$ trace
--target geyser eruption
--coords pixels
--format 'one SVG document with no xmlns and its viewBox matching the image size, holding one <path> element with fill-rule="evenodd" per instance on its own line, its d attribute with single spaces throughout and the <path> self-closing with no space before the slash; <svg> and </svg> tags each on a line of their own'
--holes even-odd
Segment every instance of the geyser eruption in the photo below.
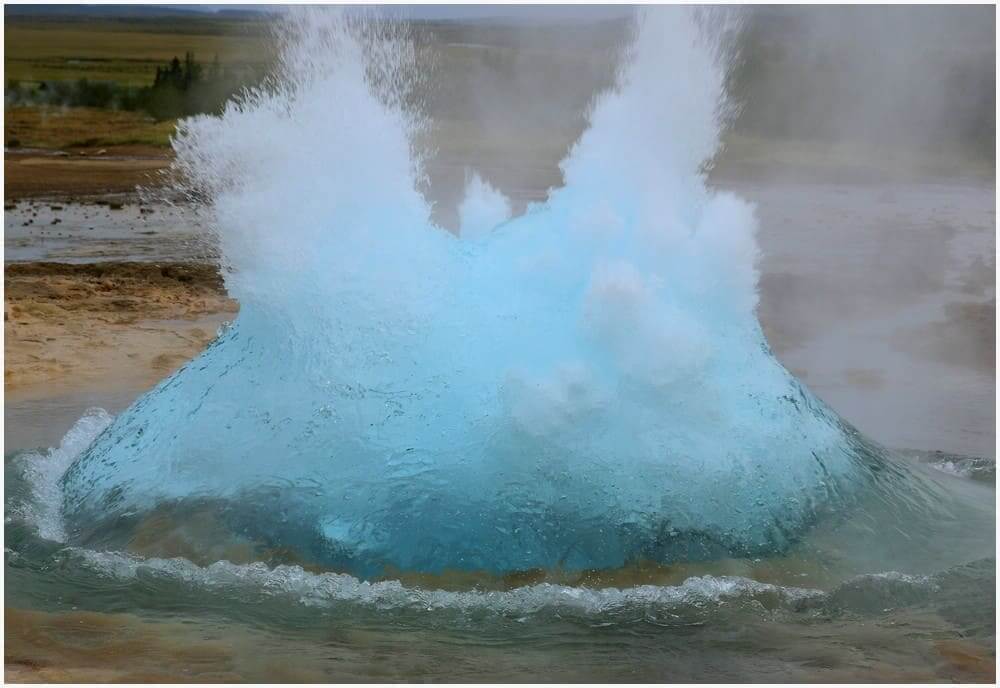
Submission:
<svg viewBox="0 0 1000 688">
<path fill-rule="evenodd" d="M 411 50 L 405 41 L 380 37 L 375 27 L 332 13 L 293 13 L 275 88 L 230 105 L 222 116 L 189 119 L 176 139 L 177 165 L 208 205 L 224 259 L 227 287 L 242 306 L 238 319 L 205 352 L 126 410 L 75 463 L 64 478 L 65 512 L 73 540 L 113 542 L 115 528 L 163 506 L 199 504 L 243 537 L 288 548 L 324 565 L 368 576 L 391 570 L 587 568 L 781 550 L 825 511 L 838 509 L 868 476 L 865 444 L 772 358 L 756 318 L 755 222 L 752 208 L 737 197 L 708 190 L 701 168 L 717 149 L 726 73 L 715 44 L 689 11 L 674 9 L 641 14 L 617 87 L 594 103 L 589 128 L 562 163 L 566 184 L 520 218 L 501 223 L 508 207 L 493 189 L 473 178 L 462 214 L 469 224 L 458 237 L 431 224 L 429 206 L 417 189 L 422 167 L 411 142 L 420 120 L 405 109 Z"/>
</svg>

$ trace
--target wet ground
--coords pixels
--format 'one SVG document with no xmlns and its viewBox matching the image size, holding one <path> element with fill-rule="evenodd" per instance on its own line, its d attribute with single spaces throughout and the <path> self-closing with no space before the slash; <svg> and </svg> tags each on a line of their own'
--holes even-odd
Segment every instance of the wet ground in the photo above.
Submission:
<svg viewBox="0 0 1000 688">
<path fill-rule="evenodd" d="M 759 184 L 744 182 L 725 185 L 757 204 L 760 223 L 761 266 L 760 317 L 779 359 L 834 409 L 870 437 L 890 446 L 995 457 L 995 194 L 992 186 L 950 183 L 816 184 Z"/>
<path fill-rule="evenodd" d="M 189 212 L 182 208 L 159 203 L 138 204 L 133 194 L 125 197 L 106 196 L 90 202 L 54 200 L 20 200 L 6 204 L 4 215 L 4 249 L 6 262 L 48 261 L 74 263 L 112 261 L 178 261 L 201 260 L 212 254 L 205 243 L 204 235 Z"/>
</svg>

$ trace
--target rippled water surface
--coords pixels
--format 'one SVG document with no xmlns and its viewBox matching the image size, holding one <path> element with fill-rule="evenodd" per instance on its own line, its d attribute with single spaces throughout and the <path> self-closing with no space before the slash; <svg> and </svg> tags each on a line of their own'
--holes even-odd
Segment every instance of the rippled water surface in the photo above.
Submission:
<svg viewBox="0 0 1000 688">
<path fill-rule="evenodd" d="M 782 556 L 670 565 L 643 563 L 608 571 L 525 571 L 496 577 L 485 573 L 402 574 L 369 581 L 290 563 L 287 552 L 252 552 L 235 536 L 192 510 L 150 518 L 128 543 L 131 553 L 62 546 L 57 479 L 66 463 L 108 419 L 97 413 L 80 422 L 59 448 L 40 454 L 21 453 L 7 458 L 8 515 L 5 552 L 8 672 L 39 672 L 56 679 L 329 680 L 731 680 L 990 680 L 993 672 L 995 562 L 991 529 L 995 493 L 991 464 L 919 452 L 902 459 L 936 504 L 918 503 L 913 522 L 890 521 L 881 502 L 820 528 Z M 192 563 L 203 552 L 191 544 L 206 536 L 228 550 L 229 561 Z"/>
</svg>

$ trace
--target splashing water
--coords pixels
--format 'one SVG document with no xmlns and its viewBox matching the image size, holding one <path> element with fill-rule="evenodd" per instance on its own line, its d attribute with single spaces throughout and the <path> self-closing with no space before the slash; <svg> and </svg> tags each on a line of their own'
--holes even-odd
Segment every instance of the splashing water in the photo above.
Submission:
<svg viewBox="0 0 1000 688">
<path fill-rule="evenodd" d="M 509 201 L 497 190 L 485 181 L 478 174 L 474 173 L 467 177 L 464 198 L 458 209 L 461 236 L 466 239 L 480 238 L 510 218 L 512 211 Z"/>
<path fill-rule="evenodd" d="M 71 542 L 107 541 L 109 528 L 166 504 L 208 503 L 232 530 L 298 551 L 307 559 L 365 576 L 393 569 L 417 571 L 612 567 L 639 560 L 666 561 L 781 551 L 824 514 L 844 508 L 872 477 L 873 450 L 773 359 L 756 319 L 755 221 L 752 207 L 735 196 L 708 190 L 701 169 L 718 147 L 725 72 L 715 44 L 688 10 L 642 14 L 617 88 L 595 102 L 587 130 L 562 164 L 566 185 L 513 221 L 505 198 L 476 177 L 469 180 L 459 237 L 434 226 L 421 193 L 421 160 L 412 143 L 423 122 L 404 107 L 414 55 L 407 42 L 335 13 L 294 12 L 289 20 L 281 70 L 274 88 L 229 105 L 222 116 L 188 119 L 174 142 L 178 167 L 209 207 L 224 261 L 227 289 L 242 304 L 239 318 L 206 351 L 125 411 L 70 468 L 62 483 Z"/>
</svg>

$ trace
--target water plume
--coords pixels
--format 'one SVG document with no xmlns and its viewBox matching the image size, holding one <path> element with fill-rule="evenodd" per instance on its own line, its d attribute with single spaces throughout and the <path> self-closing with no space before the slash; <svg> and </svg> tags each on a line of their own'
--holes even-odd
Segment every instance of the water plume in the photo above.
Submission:
<svg viewBox="0 0 1000 688">
<path fill-rule="evenodd" d="M 280 70 L 270 87 L 229 105 L 221 116 L 186 120 L 174 144 L 179 169 L 206 206 L 222 252 L 227 289 L 241 304 L 240 316 L 206 351 L 125 411 L 70 468 L 63 481 L 70 541 L 114 543 L 114 530 L 165 504 L 215 503 L 219 521 L 245 537 L 294 549 L 308 560 L 366 577 L 394 569 L 417 571 L 611 567 L 638 560 L 668 561 L 773 552 L 785 548 L 822 515 L 842 508 L 868 478 L 869 447 L 773 359 L 756 318 L 756 223 L 749 203 L 706 187 L 702 166 L 716 151 L 726 106 L 720 46 L 693 11 L 673 8 L 641 13 L 616 88 L 594 102 L 589 127 L 562 164 L 566 185 L 513 221 L 506 200 L 480 180 L 470 178 L 459 237 L 435 226 L 420 188 L 422 162 L 412 143 L 422 123 L 412 110 L 412 49 L 403 36 L 335 12 L 291 11 Z"/>
<path fill-rule="evenodd" d="M 473 172 L 467 176 L 463 199 L 458 208 L 460 233 L 463 238 L 472 239 L 489 232 L 511 217 L 512 211 L 510 202 L 504 195 L 480 177 L 478 173 Z"/>
</svg>

